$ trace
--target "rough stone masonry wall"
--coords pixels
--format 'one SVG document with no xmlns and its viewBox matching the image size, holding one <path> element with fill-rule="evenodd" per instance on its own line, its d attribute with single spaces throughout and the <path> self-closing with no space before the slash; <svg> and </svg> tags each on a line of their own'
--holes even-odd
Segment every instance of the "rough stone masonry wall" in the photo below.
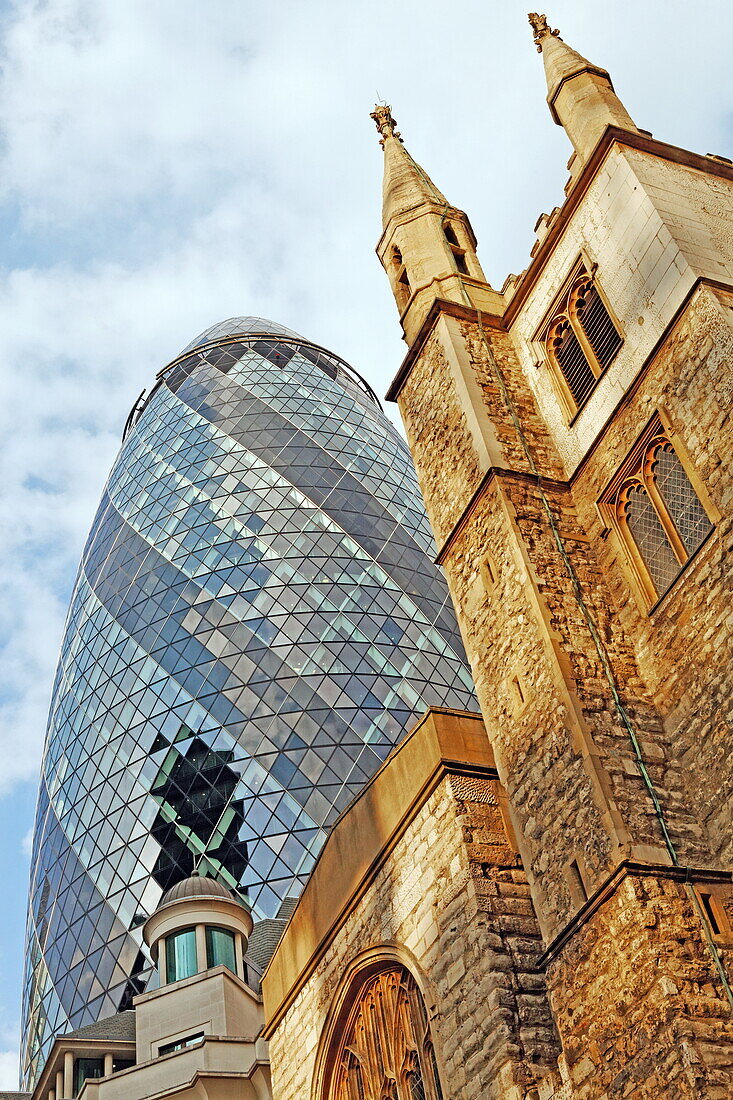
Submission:
<svg viewBox="0 0 733 1100">
<path fill-rule="evenodd" d="M 533 964 L 542 946 L 525 877 L 504 832 L 495 795 L 496 782 L 477 778 L 445 777 L 414 818 L 343 927 L 337 931 L 315 969 L 272 1036 L 270 1044 L 274 1100 L 310 1099 L 319 1043 L 326 1019 L 347 966 L 363 951 L 383 945 L 398 945 L 411 956 L 419 983 L 426 987 L 426 1001 L 446 1100 L 522 1100 L 536 1081 L 542 1081 L 542 1099 L 556 1095 L 559 1048 L 542 981 Z"/>
<path fill-rule="evenodd" d="M 497 755 L 497 763 L 522 830 L 525 864 L 541 896 L 534 895 L 545 933 L 552 939 L 576 908 L 564 877 L 568 865 L 576 858 L 590 888 L 600 883 L 628 845 L 647 846 L 650 856 L 665 859 L 663 839 L 634 761 L 630 740 L 612 704 L 609 685 L 552 534 L 537 489 L 527 478 L 500 475 L 488 486 L 446 554 L 445 566 L 483 711 Z M 590 611 L 598 624 L 629 711 L 637 722 L 652 772 L 665 795 L 670 821 L 680 846 L 694 859 L 700 854 L 697 827 L 687 810 L 681 777 L 673 769 L 661 719 L 645 695 L 631 646 L 609 612 L 609 598 L 593 547 L 579 524 L 570 494 L 550 485 L 545 488 L 579 575 Z M 539 463 L 546 463 L 549 448 L 503 336 L 481 333 L 464 323 L 467 349 L 492 422 L 506 438 L 505 461 L 519 467 L 517 434 L 489 363 L 486 344 L 489 340 L 526 428 L 526 438 Z M 449 434 L 441 447 L 425 448 L 414 455 L 424 487 L 433 485 L 435 492 L 425 498 L 432 522 L 445 501 L 461 497 L 462 468 L 451 466 Z M 410 435 L 422 414 L 424 377 L 410 376 L 399 401 Z M 443 386 L 432 391 L 434 421 L 455 397 Z M 488 586 L 483 563 L 490 559 L 496 583 Z M 436 466 L 442 471 L 439 487 L 431 472 Z"/>
<path fill-rule="evenodd" d="M 589 923 L 577 931 L 547 970 L 553 1011 L 563 1039 L 575 1099 L 590 1100 L 631 1097 L 635 1100 L 728 1100 L 733 1093 L 733 1021 L 705 943 L 700 936 L 699 921 L 681 882 L 650 877 L 629 876 Z"/>
<path fill-rule="evenodd" d="M 730 606 L 731 556 L 733 552 L 733 380 L 733 314 L 728 300 L 700 287 L 647 372 L 644 379 L 597 448 L 573 487 L 582 526 L 600 552 L 610 594 L 610 606 L 628 638 L 633 639 L 640 673 L 665 722 L 666 730 L 685 780 L 688 801 L 707 838 L 707 851 L 700 857 L 706 865 L 730 868 L 733 860 L 730 808 L 733 801 L 733 697 L 729 687 L 733 670 L 733 617 Z M 625 550 L 613 536 L 603 541 L 601 519 L 594 504 L 655 411 L 665 411 L 673 428 L 675 445 L 683 447 L 715 513 L 716 531 L 652 615 L 636 595 L 630 582 Z"/>
<path fill-rule="evenodd" d="M 606 872 L 629 851 L 638 859 L 663 862 L 667 859 L 650 798 L 643 786 L 627 733 L 620 722 L 595 649 L 549 527 L 535 484 L 521 475 L 499 475 L 486 488 L 446 553 L 445 565 L 486 723 L 519 829 L 535 905 L 549 941 L 581 905 L 568 864 L 575 858 L 589 891 L 600 885 Z M 717 1096 L 726 1073 L 729 1009 L 719 984 L 713 983 L 712 963 L 698 918 L 676 886 L 651 882 L 666 900 L 653 915 L 640 894 L 613 895 L 564 943 L 548 973 L 554 1009 L 571 1068 L 583 1097 Z M 704 864 L 708 847 L 671 737 L 639 671 L 632 636 L 614 614 L 600 545 L 589 537 L 588 498 L 578 508 L 570 491 L 546 482 L 545 490 L 607 652 L 682 861 Z M 477 378 L 491 378 L 482 340 L 468 338 Z M 681 1030 L 655 1022 L 674 1014 L 697 1040 L 679 1053 Z M 410 378 L 399 399 L 408 425 L 414 414 Z M 691 952 L 700 972 L 672 990 Z M 419 460 L 450 465 L 450 443 Z M 651 963 L 641 978 L 637 969 L 647 957 L 667 981 L 656 983 Z M 659 1092 L 658 1065 L 668 1069 L 669 1091 Z M 684 1060 L 699 1062 L 697 1084 Z M 493 583 L 481 566 L 490 557 Z M 645 1062 L 637 1048 L 648 1042 Z M 440 503 L 427 500 L 430 515 Z"/>
<path fill-rule="evenodd" d="M 529 472 L 531 467 L 500 385 L 498 369 L 511 396 L 515 412 L 537 468 L 548 478 L 563 478 L 563 467 L 556 448 L 540 415 L 536 401 L 527 383 L 511 336 L 504 330 L 490 327 L 484 319 L 478 322 L 463 322 L 460 326 L 460 333 L 465 344 L 470 367 L 482 394 L 484 413 L 492 425 L 501 444 L 503 464 L 512 470 Z"/>
<path fill-rule="evenodd" d="M 522 481 L 503 480 L 490 486 L 446 558 L 446 571 L 462 627 L 481 706 L 522 840 L 520 846 L 535 888 L 534 896 L 546 936 L 551 940 L 577 909 L 567 876 L 568 865 L 576 859 L 589 892 L 600 885 L 616 861 L 626 855 L 621 846 L 649 846 L 664 860 L 663 840 L 634 758 L 631 743 L 614 708 L 599 659 L 576 602 L 534 486 Z M 686 805 L 683 779 L 675 767 L 661 720 L 645 698 L 630 646 L 611 616 L 593 550 L 578 532 L 569 499 L 547 490 L 593 615 L 619 678 L 627 708 L 638 727 L 649 770 L 664 799 L 669 823 L 681 851 L 694 863 L 700 855 L 699 830 Z M 488 585 L 479 565 L 488 553 L 496 583 Z"/>
<path fill-rule="evenodd" d="M 446 538 L 479 484 L 483 473 L 477 448 L 468 425 L 466 414 L 456 394 L 455 384 L 442 342 L 435 330 L 428 340 L 419 361 L 415 363 L 410 381 L 410 391 L 414 396 L 413 414 L 405 425 L 421 491 L 425 500 L 433 502 L 430 518 L 438 545 Z M 438 463 L 430 459 L 437 454 L 444 455 L 445 461 Z"/>
</svg>

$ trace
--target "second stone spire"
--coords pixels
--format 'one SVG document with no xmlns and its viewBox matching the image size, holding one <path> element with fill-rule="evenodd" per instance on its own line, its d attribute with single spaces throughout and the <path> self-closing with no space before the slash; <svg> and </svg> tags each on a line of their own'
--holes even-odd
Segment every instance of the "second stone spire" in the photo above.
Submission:
<svg viewBox="0 0 733 1100">
<path fill-rule="evenodd" d="M 550 27 L 544 14 L 530 13 L 529 18 L 538 52 L 542 53 L 548 89 L 547 101 L 554 120 L 564 128 L 579 158 L 584 162 L 588 160 L 608 126 L 614 126 L 627 131 L 637 132 L 636 126 L 614 90 L 610 75 L 605 69 L 593 64 L 566 44 L 559 35 L 559 31 Z"/>
<path fill-rule="evenodd" d="M 451 204 L 405 148 L 388 105 L 376 105 L 372 113 L 384 152 L 383 209 L 383 233 L 377 247 L 377 254 L 388 276 L 398 307 L 405 338 L 411 343 L 434 302 L 438 299 L 493 312 L 501 311 L 501 299 L 488 285 L 476 253 L 477 242 L 466 213 Z"/>
</svg>

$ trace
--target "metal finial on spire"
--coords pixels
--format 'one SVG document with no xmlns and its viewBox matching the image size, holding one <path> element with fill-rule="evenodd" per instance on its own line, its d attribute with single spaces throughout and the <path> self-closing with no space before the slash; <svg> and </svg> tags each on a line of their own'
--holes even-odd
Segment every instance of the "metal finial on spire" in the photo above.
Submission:
<svg viewBox="0 0 733 1100">
<path fill-rule="evenodd" d="M 384 141 L 389 136 L 393 136 L 402 142 L 400 134 L 396 129 L 396 123 L 391 112 L 391 106 L 386 104 L 376 104 L 374 110 L 370 116 L 375 122 L 378 131 L 380 135 L 380 145 L 384 148 Z"/>
<path fill-rule="evenodd" d="M 548 24 L 546 15 L 535 13 L 529 13 L 528 18 L 533 30 L 534 43 L 536 43 L 538 52 L 542 52 L 542 40 L 547 37 L 559 37 L 559 30 L 550 28 Z"/>
</svg>

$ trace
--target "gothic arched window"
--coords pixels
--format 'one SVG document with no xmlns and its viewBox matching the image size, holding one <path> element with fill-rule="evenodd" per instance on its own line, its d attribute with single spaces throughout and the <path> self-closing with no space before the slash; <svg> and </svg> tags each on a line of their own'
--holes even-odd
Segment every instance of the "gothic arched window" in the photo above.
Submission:
<svg viewBox="0 0 733 1100">
<path fill-rule="evenodd" d="M 542 330 L 545 334 L 542 340 L 552 367 L 558 389 L 569 416 L 573 417 L 589 397 L 598 380 L 615 358 L 623 342 L 593 277 L 581 268 L 571 279 L 557 301 L 550 318 Z"/>
<path fill-rule="evenodd" d="M 368 976 L 360 987 L 343 1029 L 336 1038 L 330 1080 L 324 1100 L 443 1100 L 427 1015 L 421 994 L 411 974 L 401 965 L 394 964 Z"/>
<path fill-rule="evenodd" d="M 679 457 L 657 419 L 652 424 L 624 467 L 604 496 L 605 506 L 610 508 L 610 517 L 623 540 L 637 578 L 650 604 L 655 603 L 669 588 L 685 564 L 712 531 L 713 525 Z"/>
</svg>

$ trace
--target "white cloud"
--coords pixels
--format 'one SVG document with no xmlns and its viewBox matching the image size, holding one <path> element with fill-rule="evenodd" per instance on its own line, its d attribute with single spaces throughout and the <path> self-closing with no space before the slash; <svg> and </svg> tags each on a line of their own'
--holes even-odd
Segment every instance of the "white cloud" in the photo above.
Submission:
<svg viewBox="0 0 733 1100">
<path fill-rule="evenodd" d="M 466 207 L 483 242 L 484 267 L 499 285 L 509 267 L 524 267 L 536 214 L 559 200 L 568 143 L 546 114 L 540 58 L 534 53 L 523 5 L 464 1 L 448 22 L 439 3 L 396 6 L 379 0 L 367 10 L 325 0 L 259 5 L 223 0 L 202 5 L 192 0 L 49 0 L 42 4 L 16 3 L 5 25 L 0 93 L 0 177 L 13 262 L 0 276 L 0 429 L 3 435 L 0 553 L 7 566 L 1 577 L 0 750 L 8 763 L 0 775 L 0 793 L 36 771 L 53 671 L 71 579 L 128 408 L 159 367 L 203 327 L 234 312 L 271 316 L 338 350 L 383 391 L 403 355 L 390 294 L 372 251 L 379 231 L 379 151 L 368 113 L 377 91 L 392 99 L 408 144 L 449 196 Z M 714 29 L 720 5 L 704 0 L 692 10 L 656 0 L 643 6 L 622 0 L 602 26 L 579 0 L 556 0 L 552 18 L 572 44 L 609 67 L 638 120 L 675 141 L 702 131 L 701 144 L 726 151 L 724 44 Z M 684 88 L 669 76 L 683 54 L 689 77 Z"/>
<path fill-rule="evenodd" d="M 4 1017 L 0 1026 L 0 1089 L 17 1091 L 19 1078 L 18 1031 L 17 1024 L 10 1025 Z"/>
<path fill-rule="evenodd" d="M 32 855 L 33 835 L 33 829 L 32 827 L 23 835 L 21 843 L 21 851 L 24 857 L 28 858 Z"/>
<path fill-rule="evenodd" d="M 0 1088 L 13 1091 L 18 1089 L 19 1078 L 19 1060 L 17 1048 L 8 1050 L 0 1050 Z"/>
</svg>

